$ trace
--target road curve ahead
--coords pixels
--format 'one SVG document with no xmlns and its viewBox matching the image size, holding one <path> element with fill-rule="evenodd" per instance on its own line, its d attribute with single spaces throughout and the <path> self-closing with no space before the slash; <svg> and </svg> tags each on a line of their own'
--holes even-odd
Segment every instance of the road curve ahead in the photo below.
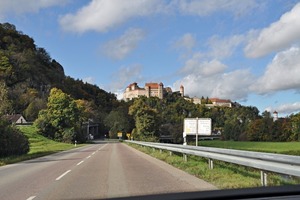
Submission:
<svg viewBox="0 0 300 200">
<path fill-rule="evenodd" d="M 71 199 L 95 199 L 142 195 L 168 193 L 193 191 L 210 190 L 216 189 L 216 187 L 206 182 L 179 170 L 163 162 L 149 156 L 121 143 L 100 143 L 51 155 L 11 165 L 0 167 L 0 199 L 11 200 L 24 200 Z"/>
</svg>

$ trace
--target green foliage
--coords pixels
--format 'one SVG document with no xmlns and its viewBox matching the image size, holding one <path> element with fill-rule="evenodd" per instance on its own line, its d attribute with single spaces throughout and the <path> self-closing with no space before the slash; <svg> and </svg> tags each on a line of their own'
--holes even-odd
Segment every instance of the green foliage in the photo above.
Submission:
<svg viewBox="0 0 300 200">
<path fill-rule="evenodd" d="M 16 128 L 11 126 L 7 121 L 0 119 L 0 157 L 6 157 L 8 156 L 25 154 L 29 151 L 29 142 L 27 138 L 17 129 Z"/>
<path fill-rule="evenodd" d="M 19 31 L 17 31 L 14 25 L 8 23 L 4 23 L 0 25 L 0 79 L 3 80 L 7 87 L 8 99 L 11 103 L 13 109 L 8 112 L 21 113 L 25 116 L 27 120 L 34 121 L 38 116 L 38 112 L 45 107 L 51 88 L 55 87 L 60 89 L 66 93 L 72 96 L 72 98 L 85 100 L 89 102 L 93 105 L 93 109 L 96 114 L 92 118 L 103 126 L 103 115 L 107 115 L 112 109 L 118 107 L 118 102 L 115 95 L 107 92 L 94 85 L 84 83 L 80 80 L 76 80 L 70 77 L 65 76 L 63 67 L 55 60 L 51 58 L 46 49 L 36 46 L 33 39 Z"/>
<path fill-rule="evenodd" d="M 0 158 L 0 166 L 2 165 L 14 163 L 43 156 L 58 152 L 75 148 L 74 144 L 70 144 L 58 142 L 52 140 L 41 135 L 37 133 L 38 129 L 34 126 L 18 126 L 17 129 L 18 129 L 28 138 L 30 146 L 30 151 L 26 154 L 15 156 L 11 156 L 3 158 Z M 83 145 L 81 144 L 76 146 L 79 147 Z"/>
<path fill-rule="evenodd" d="M 291 134 L 290 139 L 293 141 L 300 141 L 300 113 L 293 115 L 290 116 L 291 121 L 290 122 L 290 128 L 289 126 Z"/>
<path fill-rule="evenodd" d="M 119 108 L 111 111 L 107 116 L 104 121 L 105 126 L 106 126 L 109 128 L 110 138 L 117 138 L 117 133 L 120 132 L 125 133 L 123 134 L 130 132 L 133 126 L 133 119 L 132 121 L 131 116 L 128 115 L 128 108 L 120 107 Z"/>
<path fill-rule="evenodd" d="M 206 181 L 212 184 L 221 189 L 240 188 L 258 187 L 261 186 L 260 179 L 260 171 L 255 169 L 228 163 L 220 161 L 214 161 L 214 169 L 209 169 L 207 162 L 207 159 L 195 156 L 189 155 L 187 159 L 187 162 L 183 162 L 182 154 L 177 153 L 169 154 L 169 152 L 165 151 L 160 152 L 159 150 L 153 151 L 153 149 L 148 147 L 143 147 L 133 144 L 128 144 L 131 146 L 141 151 L 150 155 L 186 172 Z M 292 184 L 299 184 L 299 179 L 295 178 L 288 181 L 283 179 L 280 175 L 269 173 L 268 176 L 268 186 L 274 186 Z M 204 141 L 209 143 L 211 141 Z"/>
<path fill-rule="evenodd" d="M 75 100 L 68 95 L 64 93 L 58 88 L 51 89 L 49 99 L 48 97 L 47 109 L 40 111 L 39 116 L 35 123 L 39 129 L 42 135 L 54 139 L 58 141 L 69 142 L 73 142 L 75 135 L 75 131 L 80 132 L 80 117 L 81 115 L 80 110 L 77 105 Z"/>
<path fill-rule="evenodd" d="M 6 85 L 3 81 L 0 81 L 0 103 L 1 101 L 0 106 L 0 116 L 5 115 L 3 114 L 8 114 L 11 109 L 11 102 L 8 98 L 8 93 Z"/>
<path fill-rule="evenodd" d="M 243 141 L 224 141 L 216 140 L 210 141 L 206 140 L 208 141 L 199 141 L 198 145 L 201 146 L 216 147 L 220 148 L 235 149 L 241 150 L 256 151 L 261 152 L 276 153 L 294 155 L 300 155 L 300 143 L 298 142 L 263 142 Z"/>
<path fill-rule="evenodd" d="M 27 120 L 28 121 L 33 121 L 38 118 L 38 115 L 39 111 L 46 108 L 46 103 L 43 99 L 37 98 L 32 101 L 31 101 L 27 107 L 24 111 L 24 116 Z"/>
<path fill-rule="evenodd" d="M 159 99 L 153 97 L 149 98 L 141 97 L 142 98 L 135 99 L 133 103 L 129 108 L 129 113 L 133 118 L 135 121 L 135 125 L 136 129 L 135 138 L 139 140 L 157 140 L 159 135 L 158 134 L 159 127 L 161 123 L 161 119 L 156 108 L 159 104 Z"/>
<path fill-rule="evenodd" d="M 119 130 L 126 132 L 134 129 L 135 138 L 157 139 L 159 135 L 171 135 L 176 142 L 181 142 L 182 136 L 183 119 L 188 117 L 211 118 L 213 130 L 221 130 L 223 139 L 230 140 L 273 141 L 300 141 L 299 113 L 288 117 L 284 120 L 272 121 L 271 113 L 265 112 L 260 116 L 257 108 L 241 106 L 229 108 L 221 107 L 208 108 L 204 104 L 211 104 L 208 97 L 201 97 L 202 105 L 196 105 L 192 102 L 186 100 L 176 93 L 168 93 L 164 99 L 141 97 L 129 102 L 119 102 L 114 94 L 105 91 L 94 85 L 65 76 L 63 67 L 55 60 L 51 58 L 50 54 L 43 48 L 36 46 L 33 39 L 17 30 L 13 24 L 3 23 L 0 27 L 0 80 L 0 97 L 1 101 L 0 114 L 12 113 L 22 113 L 29 122 L 39 118 L 36 122 L 41 132 L 48 137 L 69 142 L 71 137 L 84 141 L 85 136 L 81 130 L 81 123 L 90 119 L 99 124 L 99 137 L 110 131 L 114 136 Z M 67 96 L 60 98 L 51 99 L 50 107 L 45 109 L 51 88 L 57 88 L 64 92 Z M 68 104 L 61 102 L 54 102 L 64 98 Z M 77 134 L 72 135 L 72 131 Z M 53 105 L 61 105 L 56 107 Z"/>
</svg>

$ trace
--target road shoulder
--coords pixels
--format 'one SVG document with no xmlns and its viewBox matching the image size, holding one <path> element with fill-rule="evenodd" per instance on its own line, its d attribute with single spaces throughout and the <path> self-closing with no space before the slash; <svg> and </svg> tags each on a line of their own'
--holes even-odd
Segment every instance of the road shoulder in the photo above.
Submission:
<svg viewBox="0 0 300 200">
<path fill-rule="evenodd" d="M 126 146 L 135 154 L 143 158 L 162 169 L 163 170 L 180 181 L 185 182 L 188 184 L 194 186 L 196 191 L 213 190 L 219 189 L 217 187 L 207 182 L 177 168 L 165 162 L 151 156 L 135 149 L 126 144 L 121 144 L 125 146 Z"/>
</svg>

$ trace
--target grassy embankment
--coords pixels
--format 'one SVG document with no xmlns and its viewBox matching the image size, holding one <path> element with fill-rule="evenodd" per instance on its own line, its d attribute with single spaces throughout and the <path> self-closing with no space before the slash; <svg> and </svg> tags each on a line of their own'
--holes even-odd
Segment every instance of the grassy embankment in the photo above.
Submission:
<svg viewBox="0 0 300 200">
<path fill-rule="evenodd" d="M 133 147 L 150 155 L 166 162 L 176 167 L 211 183 L 221 189 L 238 188 L 257 187 L 261 186 L 260 177 L 260 171 L 255 169 L 219 161 L 214 161 L 214 169 L 208 169 L 208 159 L 192 156 L 188 156 L 188 162 L 183 162 L 183 155 L 174 153 L 171 155 L 164 150 L 161 154 L 159 150 L 153 151 L 153 149 L 130 144 Z M 261 142 L 244 142 L 222 141 L 201 141 L 198 145 L 205 146 L 210 146 L 224 148 L 239 149 L 255 151 L 294 154 L 299 155 L 300 149 L 300 143 L 294 142 L 289 143 Z M 300 179 L 292 177 L 277 175 L 279 174 L 268 173 L 268 186 L 275 186 L 293 184 L 300 184 Z"/>
<path fill-rule="evenodd" d="M 12 156 L 4 158 L 0 158 L 0 166 L 8 164 L 14 163 L 39 157 L 47 155 L 61 151 L 68 150 L 74 148 L 74 144 L 69 144 L 57 142 L 54 141 L 42 136 L 42 135 L 38 134 L 36 128 L 33 126 L 19 126 L 19 129 L 28 137 L 30 145 L 30 150 L 26 155 L 16 156 Z M 83 145 L 77 145 L 77 147 L 78 147 Z"/>
<path fill-rule="evenodd" d="M 234 149 L 252 151 L 262 152 L 275 153 L 293 155 L 299 155 L 300 157 L 300 142 L 247 142 L 227 141 L 213 140 L 211 141 L 199 141 L 199 146 L 217 147 L 220 148 Z"/>
</svg>

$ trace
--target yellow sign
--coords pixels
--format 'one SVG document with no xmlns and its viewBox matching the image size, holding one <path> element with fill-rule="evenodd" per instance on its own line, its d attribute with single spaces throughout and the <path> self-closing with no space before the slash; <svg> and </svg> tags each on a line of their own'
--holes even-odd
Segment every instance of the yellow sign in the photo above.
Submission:
<svg viewBox="0 0 300 200">
<path fill-rule="evenodd" d="M 131 135 L 132 134 L 128 133 L 126 134 L 126 135 L 129 140 Z"/>
<path fill-rule="evenodd" d="M 122 132 L 119 132 L 117 133 L 118 137 L 122 137 Z"/>
</svg>

